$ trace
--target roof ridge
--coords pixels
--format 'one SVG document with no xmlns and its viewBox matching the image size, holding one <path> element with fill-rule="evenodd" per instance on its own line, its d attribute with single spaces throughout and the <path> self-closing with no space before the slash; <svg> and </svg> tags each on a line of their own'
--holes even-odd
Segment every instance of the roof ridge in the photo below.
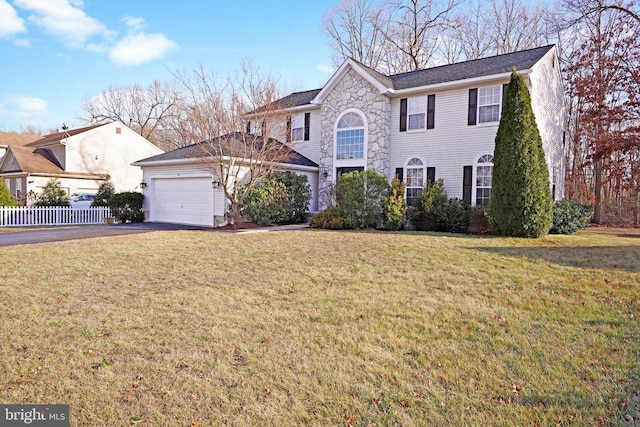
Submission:
<svg viewBox="0 0 640 427">
<path fill-rule="evenodd" d="M 444 64 L 431 67 L 422 68 L 422 69 L 393 74 L 388 75 L 387 77 L 392 78 L 420 72 L 424 71 L 433 70 L 440 68 L 453 66 L 458 65 L 471 63 L 477 61 L 484 61 L 512 55 L 520 54 L 536 50 L 540 50 L 553 47 L 556 44 L 549 44 L 547 45 L 506 53 L 484 57 L 467 60 L 453 63 L 449 64 Z"/>
</svg>

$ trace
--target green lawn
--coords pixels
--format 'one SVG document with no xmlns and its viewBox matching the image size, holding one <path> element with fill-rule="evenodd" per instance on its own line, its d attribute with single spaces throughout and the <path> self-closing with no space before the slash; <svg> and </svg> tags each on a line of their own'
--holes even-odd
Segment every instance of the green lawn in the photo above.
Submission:
<svg viewBox="0 0 640 427">
<path fill-rule="evenodd" d="M 415 426 L 638 425 L 640 419 L 640 230 L 598 228 L 572 235 L 531 240 L 428 233 L 337 232 L 309 230 L 248 234 L 190 231 L 162 232 L 47 244 L 0 248 L 0 403 L 69 403 L 72 425 L 227 426 Z"/>
</svg>

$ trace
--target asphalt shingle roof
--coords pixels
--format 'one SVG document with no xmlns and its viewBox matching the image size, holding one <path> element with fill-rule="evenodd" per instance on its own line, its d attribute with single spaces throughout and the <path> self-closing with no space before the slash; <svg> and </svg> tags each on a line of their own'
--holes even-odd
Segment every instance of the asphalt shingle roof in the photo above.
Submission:
<svg viewBox="0 0 640 427">
<path fill-rule="evenodd" d="M 135 163 L 143 162 L 164 161 L 190 159 L 205 158 L 213 153 L 212 145 L 207 141 L 203 141 L 198 143 L 187 146 L 141 160 Z M 280 162 L 292 165 L 314 167 L 318 167 L 318 164 L 292 149 L 288 148 L 289 152 L 286 157 L 286 161 Z M 227 140 L 234 138 L 234 142 L 239 144 L 251 141 L 255 138 L 257 146 L 261 146 L 264 142 L 262 137 L 237 132 L 237 133 L 227 135 L 220 137 Z M 268 143 L 281 145 L 285 150 L 287 147 L 279 141 L 270 137 L 267 141 Z M 279 149 L 274 150 L 279 152 Z"/>
<path fill-rule="evenodd" d="M 393 84 L 392 88 L 398 90 L 437 84 L 448 82 L 511 72 L 514 67 L 518 70 L 525 70 L 530 68 L 542 58 L 548 51 L 552 49 L 553 45 L 546 46 L 522 51 L 464 62 L 393 75 L 389 76 Z"/>
</svg>

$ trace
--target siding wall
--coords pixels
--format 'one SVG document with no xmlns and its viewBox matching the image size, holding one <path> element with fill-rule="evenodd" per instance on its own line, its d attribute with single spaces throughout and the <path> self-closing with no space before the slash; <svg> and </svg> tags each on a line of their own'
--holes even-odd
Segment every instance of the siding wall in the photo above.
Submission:
<svg viewBox="0 0 640 427">
<path fill-rule="evenodd" d="M 566 121 L 562 80 L 559 65 L 552 50 L 551 51 L 537 63 L 531 76 L 531 89 L 532 106 L 543 143 L 547 164 L 549 168 L 550 185 L 556 184 L 555 199 L 560 200 L 564 195 L 565 151 L 563 140 L 564 128 Z"/>
<path fill-rule="evenodd" d="M 400 98 L 394 98 L 391 103 L 391 168 L 388 178 L 393 179 L 396 168 L 402 168 L 410 158 L 417 157 L 423 160 L 425 167 L 436 167 L 435 178 L 444 180 L 445 188 L 449 197 L 462 198 L 463 184 L 463 165 L 474 165 L 478 158 L 484 154 L 493 154 L 495 136 L 498 128 L 498 123 L 474 125 L 470 127 L 467 123 L 468 92 L 470 88 L 501 85 L 507 81 L 497 80 L 479 85 L 467 86 L 440 92 L 424 92 L 413 96 L 436 93 L 435 110 L 435 129 L 399 132 Z M 474 176 L 474 187 L 472 191 L 472 202 L 475 202 L 475 174 Z"/>
</svg>

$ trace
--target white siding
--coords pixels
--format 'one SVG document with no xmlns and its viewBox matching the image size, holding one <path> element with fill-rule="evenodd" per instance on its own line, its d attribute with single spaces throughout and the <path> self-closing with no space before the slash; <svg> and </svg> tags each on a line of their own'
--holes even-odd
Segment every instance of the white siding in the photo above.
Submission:
<svg viewBox="0 0 640 427">
<path fill-rule="evenodd" d="M 495 137 L 499 123 L 473 125 L 469 126 L 467 122 L 469 88 L 502 85 L 506 81 L 493 81 L 482 85 L 468 86 L 440 92 L 425 92 L 424 95 L 436 93 L 434 129 L 399 132 L 400 98 L 393 99 L 391 103 L 391 161 L 390 180 L 395 174 L 395 170 L 404 166 L 410 158 L 418 157 L 424 160 L 426 167 L 435 167 L 436 179 L 443 179 L 446 191 L 449 197 L 463 198 L 463 165 L 473 165 L 482 154 L 493 154 Z M 475 187 L 472 192 L 472 202 L 475 198 Z"/>
<path fill-rule="evenodd" d="M 69 137 L 66 143 L 66 157 L 65 171 L 104 174 L 110 174 L 112 182 L 118 192 L 125 191 L 138 191 L 142 176 L 140 168 L 130 165 L 135 161 L 162 153 L 162 150 L 152 144 L 147 140 L 120 123 L 115 122 Z M 116 132 L 119 127 L 120 133 Z"/>
<path fill-rule="evenodd" d="M 558 62 L 555 56 L 555 49 L 553 49 L 534 66 L 531 76 L 531 89 L 532 106 L 543 143 L 551 184 L 556 184 L 555 196 L 557 200 L 563 199 L 564 187 L 565 157 L 563 139 L 564 125 L 566 121 L 563 93 L 562 80 Z"/>
</svg>

